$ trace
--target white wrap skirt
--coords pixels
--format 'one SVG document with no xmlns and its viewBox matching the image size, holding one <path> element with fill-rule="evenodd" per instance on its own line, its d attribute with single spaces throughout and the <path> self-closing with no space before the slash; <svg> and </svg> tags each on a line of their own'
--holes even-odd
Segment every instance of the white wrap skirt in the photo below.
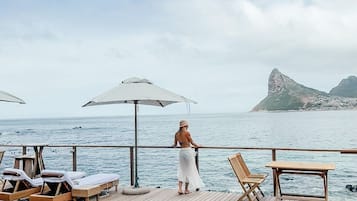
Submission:
<svg viewBox="0 0 357 201">
<path fill-rule="evenodd" d="M 199 175 L 195 162 L 195 156 L 196 154 L 194 150 L 188 147 L 189 148 L 181 148 L 180 152 L 179 153 L 179 162 L 177 175 L 178 177 L 178 181 L 180 181 L 184 183 L 189 183 L 189 188 L 191 189 L 195 189 L 203 187 L 204 185 Z"/>
</svg>

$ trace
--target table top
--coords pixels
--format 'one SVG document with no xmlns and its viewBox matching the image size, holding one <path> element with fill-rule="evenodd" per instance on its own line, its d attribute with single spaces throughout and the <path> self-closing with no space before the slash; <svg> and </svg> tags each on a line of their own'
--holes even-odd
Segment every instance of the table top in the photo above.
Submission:
<svg viewBox="0 0 357 201">
<path fill-rule="evenodd" d="M 335 164 L 331 163 L 324 163 L 306 162 L 286 161 L 272 161 L 268 163 L 267 162 L 266 167 L 267 167 L 283 169 L 288 170 L 297 170 L 316 171 L 321 171 L 334 170 L 335 168 Z"/>
<path fill-rule="evenodd" d="M 47 146 L 50 144 L 46 143 L 35 143 L 37 144 L 34 143 L 32 144 L 23 144 L 22 146 L 32 147 L 31 146 L 33 147 L 38 146 Z"/>
<path fill-rule="evenodd" d="M 33 155 L 18 155 L 20 156 L 15 156 L 15 159 L 35 159 L 35 156 Z"/>
</svg>

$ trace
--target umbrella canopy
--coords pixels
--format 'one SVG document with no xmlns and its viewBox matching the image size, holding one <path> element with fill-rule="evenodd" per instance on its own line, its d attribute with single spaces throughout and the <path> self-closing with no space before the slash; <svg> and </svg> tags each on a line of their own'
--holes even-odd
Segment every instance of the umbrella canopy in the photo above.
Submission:
<svg viewBox="0 0 357 201">
<path fill-rule="evenodd" d="M 155 85 L 147 79 L 134 78 L 130 78 L 122 81 L 120 85 L 98 96 L 84 105 L 82 107 L 96 105 L 117 104 L 128 103 L 135 104 L 135 102 L 138 104 L 158 106 L 164 107 L 170 104 L 179 102 L 196 103 L 195 101 L 189 99 L 159 87 Z"/>
<path fill-rule="evenodd" d="M 3 91 L 0 91 L 0 101 L 9 102 L 13 102 L 23 104 L 25 104 L 25 102 L 21 99 L 15 96 Z"/>
<path fill-rule="evenodd" d="M 147 79 L 142 79 L 134 77 L 135 78 L 130 78 L 123 81 L 116 87 L 94 98 L 82 107 L 98 105 L 115 104 L 134 104 L 135 110 L 135 165 L 135 180 L 134 187 L 139 187 L 138 181 L 137 166 L 137 105 L 139 104 L 157 106 L 164 107 L 171 104 L 181 102 L 192 103 L 196 103 L 196 102 L 183 96 L 176 94 L 165 89 L 159 87 L 155 85 Z"/>
</svg>

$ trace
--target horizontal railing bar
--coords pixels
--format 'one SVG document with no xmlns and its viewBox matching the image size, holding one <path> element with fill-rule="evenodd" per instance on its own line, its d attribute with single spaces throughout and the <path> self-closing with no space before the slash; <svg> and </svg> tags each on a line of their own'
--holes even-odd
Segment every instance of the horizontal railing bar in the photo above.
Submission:
<svg viewBox="0 0 357 201">
<path fill-rule="evenodd" d="M 243 150 L 265 150 L 270 151 L 274 150 L 285 151 L 298 151 L 319 152 L 329 152 L 350 153 L 357 153 L 357 149 L 322 149 L 300 148 L 296 148 L 274 147 L 245 147 L 223 146 L 200 146 L 199 149 L 221 149 L 232 150 L 236 149 Z M 73 147 L 94 148 L 130 148 L 134 146 L 127 145 L 123 146 L 119 145 L 93 145 L 87 144 L 89 145 L 77 144 L 66 145 L 44 144 L 0 144 L 0 147 L 32 147 L 36 146 L 51 147 Z M 139 145 L 138 148 L 155 148 L 153 149 L 162 148 L 173 148 L 175 147 L 169 146 L 155 146 L 143 145 Z"/>
<path fill-rule="evenodd" d="M 77 144 L 65 145 L 54 145 L 46 144 L 19 144 L 9 145 L 11 144 L 1 145 L 0 143 L 0 147 L 32 147 L 36 146 L 51 147 L 77 147 L 100 148 L 129 148 L 134 146 L 130 146 L 110 145 L 81 145 Z"/>
<path fill-rule="evenodd" d="M 357 154 L 357 148 L 355 149 L 346 149 L 341 151 L 341 154 Z"/>
</svg>

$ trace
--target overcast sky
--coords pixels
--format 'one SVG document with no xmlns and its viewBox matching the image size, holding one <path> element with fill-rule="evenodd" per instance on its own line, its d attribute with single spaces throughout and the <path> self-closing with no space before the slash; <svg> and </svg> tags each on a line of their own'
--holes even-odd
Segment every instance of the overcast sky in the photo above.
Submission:
<svg viewBox="0 0 357 201">
<path fill-rule="evenodd" d="M 249 1 L 243 0 L 150 0 L 146 1 L 132 0 L 113 1 L 103 0 L 93 1 L 81 0 L 71 1 L 67 0 L 55 1 L 42 0 L 8 1 L 0 0 L 0 89 L 24 99 L 27 104 L 23 105 L 0 102 L 0 118 L 25 118 L 117 115 L 131 115 L 134 108 L 130 105 L 119 105 L 97 106 L 82 108 L 83 104 L 99 94 L 112 88 L 125 79 L 133 76 L 147 78 L 157 85 L 197 101 L 199 103 L 190 106 L 190 113 L 207 113 L 248 112 L 267 95 L 268 87 L 267 83 L 270 72 L 276 68 L 296 81 L 306 86 L 327 92 L 349 75 L 357 75 L 357 0 L 338 1 L 320 0 L 274 0 Z M 186 104 L 175 104 L 164 108 L 145 106 L 140 107 L 140 114 L 166 114 L 187 113 Z"/>
</svg>

